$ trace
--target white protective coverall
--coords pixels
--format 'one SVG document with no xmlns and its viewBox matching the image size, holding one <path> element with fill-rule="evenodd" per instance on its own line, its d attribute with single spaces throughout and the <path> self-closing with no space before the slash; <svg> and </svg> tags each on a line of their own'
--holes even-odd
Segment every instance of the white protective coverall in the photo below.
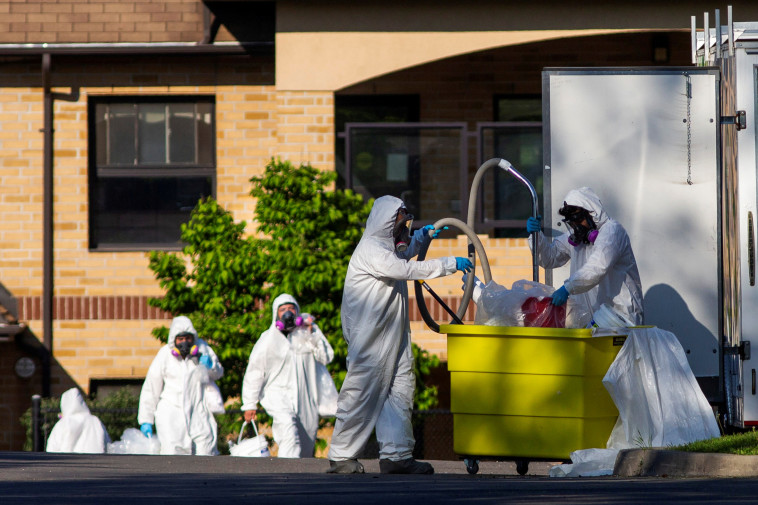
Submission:
<svg viewBox="0 0 758 505">
<path fill-rule="evenodd" d="M 198 337 L 197 332 L 189 318 L 184 315 L 173 318 L 169 331 L 168 343 L 160 349 L 150 366 L 140 395 L 138 421 L 140 425 L 146 423 L 155 424 L 162 455 L 217 455 L 217 423 L 213 415 L 215 398 L 210 390 L 215 390 L 215 381 L 222 377 L 224 370 L 215 353 L 206 342 Z M 197 356 L 184 358 L 172 354 L 176 336 L 186 332 L 192 333 L 199 352 Z M 208 355 L 213 366 L 209 369 L 198 361 L 201 355 Z"/>
<path fill-rule="evenodd" d="M 78 388 L 72 388 L 63 393 L 61 397 L 61 418 L 54 426 L 49 436 L 46 448 L 46 452 L 69 453 L 105 453 L 108 444 L 111 440 L 102 422 L 95 416 L 91 414 Z"/>
<path fill-rule="evenodd" d="M 569 234 L 563 234 L 551 240 L 545 239 L 541 232 L 538 255 L 539 265 L 547 269 L 557 268 L 570 261 L 570 277 L 563 283 L 570 296 L 585 295 L 587 309 L 595 312 L 602 304 L 606 304 L 625 317 L 635 325 L 643 325 L 643 298 L 640 277 L 628 234 L 622 225 L 607 215 L 598 196 L 589 187 L 582 187 L 568 192 L 564 200 L 567 204 L 580 207 L 590 211 L 599 231 L 596 240 L 591 244 L 581 244 L 575 248 L 568 241 Z M 530 236 L 530 248 L 533 243 Z"/>
<path fill-rule="evenodd" d="M 407 280 L 435 278 L 456 273 L 456 261 L 454 257 L 409 262 L 431 238 L 419 230 L 414 234 L 407 250 L 401 253 L 395 251 L 393 233 L 397 212 L 404 203 L 391 195 L 376 199 L 367 221 L 365 231 L 349 263 L 344 286 L 341 315 L 344 337 L 348 345 L 347 374 L 339 395 L 337 415 L 328 458 L 333 461 L 356 459 L 375 428 L 381 458 L 397 461 L 411 458 L 415 442 L 412 431 L 411 418 L 415 381 L 408 312 Z"/>
<path fill-rule="evenodd" d="M 255 410 L 259 402 L 273 419 L 272 432 L 278 448 L 277 456 L 287 458 L 313 457 L 319 418 L 318 410 L 317 377 L 314 363 L 328 364 L 334 357 L 333 349 L 321 331 L 316 326 L 308 338 L 297 338 L 294 346 L 292 338 L 301 333 L 298 328 L 286 335 L 275 327 L 279 306 L 292 303 L 300 314 L 300 308 L 295 298 L 288 294 L 282 294 L 273 301 L 273 316 L 270 328 L 262 333 L 252 350 L 242 386 L 242 411 Z"/>
</svg>

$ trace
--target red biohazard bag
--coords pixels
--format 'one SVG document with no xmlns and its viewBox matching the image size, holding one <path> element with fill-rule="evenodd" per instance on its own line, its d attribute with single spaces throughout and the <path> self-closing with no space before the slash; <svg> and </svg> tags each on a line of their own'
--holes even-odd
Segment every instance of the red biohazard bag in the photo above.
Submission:
<svg viewBox="0 0 758 505">
<path fill-rule="evenodd" d="M 525 327 L 540 327 L 561 328 L 565 328 L 566 310 L 565 305 L 561 306 L 556 306 L 552 304 L 552 297 L 528 297 L 520 307 L 524 316 L 523 322 Z"/>
</svg>

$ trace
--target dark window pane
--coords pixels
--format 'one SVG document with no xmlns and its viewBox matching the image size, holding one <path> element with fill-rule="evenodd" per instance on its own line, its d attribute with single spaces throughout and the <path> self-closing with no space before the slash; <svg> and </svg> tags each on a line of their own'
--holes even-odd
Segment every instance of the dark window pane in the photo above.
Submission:
<svg viewBox="0 0 758 505">
<path fill-rule="evenodd" d="M 191 211 L 201 197 L 215 196 L 215 137 L 214 102 L 203 98 L 180 97 L 176 98 L 147 97 L 114 97 L 105 99 L 95 98 L 90 108 L 90 144 L 92 151 L 90 170 L 90 247 L 94 249 L 125 248 L 149 249 L 181 246 L 179 225 L 188 221 Z"/>
<path fill-rule="evenodd" d="M 196 104 L 197 112 L 196 122 L 197 134 L 197 153 L 198 157 L 197 162 L 205 165 L 214 163 L 214 141 L 215 135 L 214 130 L 213 113 L 212 104 L 200 102 Z"/>
<path fill-rule="evenodd" d="M 465 132 L 456 128 L 420 128 L 415 126 L 382 128 L 378 126 L 351 128 L 350 142 L 351 156 L 351 175 L 354 190 L 366 198 L 375 198 L 385 195 L 392 195 L 401 198 L 418 221 L 432 221 L 448 216 L 460 203 L 460 179 L 461 137 Z"/>
<path fill-rule="evenodd" d="M 540 196 L 542 192 L 542 168 L 541 164 L 542 148 L 542 138 L 541 133 L 537 128 L 530 131 L 526 128 L 522 130 L 496 131 L 496 149 L 499 157 L 506 159 L 511 162 L 516 169 L 530 181 Z M 514 178 L 502 171 L 495 171 L 497 192 L 495 218 L 504 220 L 513 219 L 521 219 L 526 220 L 531 214 L 531 195 L 525 186 Z"/>
<path fill-rule="evenodd" d="M 541 121 L 542 113 L 542 104 L 541 97 L 503 97 L 497 99 L 497 103 L 496 120 L 503 122 L 524 122 Z"/>
<path fill-rule="evenodd" d="M 195 162 L 195 109 L 194 104 L 168 104 L 169 116 L 169 163 L 191 163 Z"/>
<path fill-rule="evenodd" d="M 419 120 L 419 97 L 415 95 L 337 95 L 335 99 L 335 128 L 337 133 L 344 133 L 346 123 L 391 122 L 415 122 Z M 344 177 L 345 163 L 345 138 L 337 135 L 335 145 L 336 170 L 338 175 L 337 186 L 341 188 L 347 187 Z"/>
<path fill-rule="evenodd" d="M 180 224 L 188 221 L 192 210 L 200 199 L 212 195 L 212 179 L 208 177 L 160 178 L 121 177 L 116 178 L 99 178 L 97 186 L 95 206 L 96 246 L 157 243 L 164 244 L 180 243 Z"/>
<path fill-rule="evenodd" d="M 109 144 L 108 159 L 110 164 L 122 164 L 133 165 L 135 161 L 135 107 L 131 104 L 123 105 L 115 104 L 110 105 L 108 142 Z"/>
<path fill-rule="evenodd" d="M 485 146 L 491 146 L 492 151 L 490 157 L 498 157 L 506 159 L 533 184 L 541 205 L 543 192 L 542 147 L 541 126 L 515 126 L 497 127 L 485 133 Z M 528 191 L 520 182 L 501 171 L 493 171 L 493 194 L 494 218 L 500 220 L 525 221 L 531 214 L 531 197 Z M 495 119 L 500 122 L 518 123 L 523 122 L 539 123 L 542 119 L 542 101 L 540 96 L 502 96 L 496 98 Z M 495 229 L 496 237 L 527 237 L 523 224 L 512 227 Z"/>
<path fill-rule="evenodd" d="M 94 115 L 96 148 L 96 158 L 98 166 L 108 164 L 108 106 L 104 104 L 96 104 Z"/>
<path fill-rule="evenodd" d="M 166 163 L 166 106 L 163 104 L 139 104 L 139 163 Z"/>
</svg>

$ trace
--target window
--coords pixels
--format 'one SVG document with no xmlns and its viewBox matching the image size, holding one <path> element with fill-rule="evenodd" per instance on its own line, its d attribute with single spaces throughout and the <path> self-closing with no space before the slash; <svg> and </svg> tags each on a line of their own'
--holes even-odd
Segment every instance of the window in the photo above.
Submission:
<svg viewBox="0 0 758 505">
<path fill-rule="evenodd" d="M 415 95 L 336 95 L 335 100 L 335 126 L 337 134 L 335 150 L 336 156 L 336 167 L 338 174 L 338 187 L 343 188 L 350 186 L 345 180 L 345 124 L 350 123 L 372 123 L 377 122 L 394 123 L 415 122 L 419 120 L 419 97 Z M 363 196 L 370 198 L 372 194 L 366 194 Z"/>
<path fill-rule="evenodd" d="M 543 191 L 542 148 L 542 105 L 540 96 L 496 96 L 495 101 L 495 118 L 499 125 L 483 130 L 482 139 L 486 147 L 482 151 L 486 153 L 485 160 L 494 157 L 503 158 L 511 162 L 515 168 L 531 182 L 537 192 L 539 204 L 542 205 Z M 526 237 L 525 221 L 531 214 L 531 195 L 522 183 L 500 170 L 493 170 L 494 184 L 495 189 L 492 202 L 494 209 L 494 218 L 499 224 L 494 231 L 495 237 Z"/>
<path fill-rule="evenodd" d="M 101 97 L 93 99 L 89 104 L 90 166 L 90 248 L 98 250 L 138 250 L 181 247 L 180 225 L 188 221 L 192 210 L 200 199 L 215 194 L 215 120 L 214 101 L 212 97 Z"/>
</svg>

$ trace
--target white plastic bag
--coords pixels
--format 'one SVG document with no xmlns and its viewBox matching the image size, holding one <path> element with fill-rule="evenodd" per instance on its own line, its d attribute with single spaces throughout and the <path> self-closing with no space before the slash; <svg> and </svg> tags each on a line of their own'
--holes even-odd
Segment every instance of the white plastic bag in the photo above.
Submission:
<svg viewBox="0 0 758 505">
<path fill-rule="evenodd" d="M 590 477 L 612 475 L 619 449 L 601 449 L 593 448 L 575 451 L 570 454 L 572 463 L 559 465 L 552 467 L 549 472 L 549 477 Z"/>
<path fill-rule="evenodd" d="M 230 442 L 230 455 L 240 457 L 270 457 L 270 453 L 265 436 L 258 434 L 257 425 L 253 421 L 252 425 L 255 433 L 255 437 L 242 440 L 243 433 L 248 422 L 244 421 L 240 429 L 237 443 Z"/>
<path fill-rule="evenodd" d="M 131 454 L 154 455 L 160 454 L 160 443 L 157 436 L 147 437 L 138 429 L 133 428 L 127 428 L 123 433 L 120 441 L 114 442 L 107 445 L 107 454 Z"/>
<path fill-rule="evenodd" d="M 685 444 L 703 439 L 719 437 L 720 433 L 713 411 L 695 378 L 682 347 L 673 333 L 657 328 L 631 328 L 625 343 L 603 379 L 603 383 L 619 411 L 619 420 L 610 437 L 607 447 L 619 449 L 629 448 L 662 447 Z"/>
<path fill-rule="evenodd" d="M 222 395 L 219 388 L 215 382 L 207 382 L 204 387 L 204 400 L 207 410 L 213 414 L 221 414 L 225 413 L 225 409 Z"/>
<path fill-rule="evenodd" d="M 332 417 L 336 416 L 337 408 L 338 393 L 334 382 L 326 366 L 320 363 L 316 362 L 315 367 L 317 384 L 318 412 L 320 417 Z"/>
</svg>

